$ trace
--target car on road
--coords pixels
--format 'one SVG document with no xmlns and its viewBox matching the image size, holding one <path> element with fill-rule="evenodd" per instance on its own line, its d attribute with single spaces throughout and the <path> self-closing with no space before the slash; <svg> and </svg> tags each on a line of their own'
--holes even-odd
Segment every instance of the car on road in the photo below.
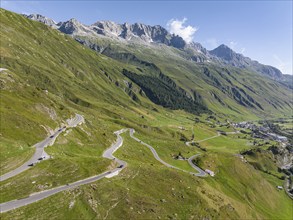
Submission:
<svg viewBox="0 0 293 220">
<path fill-rule="evenodd" d="M 59 129 L 57 130 L 60 131 L 63 129 L 61 128 Z"/>
<path fill-rule="evenodd" d="M 36 163 L 32 163 L 27 166 L 34 166 L 35 164 Z"/>
<path fill-rule="evenodd" d="M 54 138 L 54 135 L 51 135 L 50 138 Z"/>
<path fill-rule="evenodd" d="M 121 166 L 118 166 L 118 168 L 123 168 L 123 165 L 119 165 Z"/>
<path fill-rule="evenodd" d="M 39 158 L 38 159 L 38 160 L 42 160 L 46 158 L 47 157 L 43 156 Z"/>
</svg>

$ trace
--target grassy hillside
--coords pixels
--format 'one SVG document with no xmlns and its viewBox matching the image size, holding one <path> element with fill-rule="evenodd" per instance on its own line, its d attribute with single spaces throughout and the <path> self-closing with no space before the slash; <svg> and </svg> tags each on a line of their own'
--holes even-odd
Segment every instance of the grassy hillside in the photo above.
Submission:
<svg viewBox="0 0 293 220">
<path fill-rule="evenodd" d="M 235 68 L 227 66 L 224 67 L 214 63 L 195 63 L 189 56 L 188 51 L 181 50 L 164 45 L 148 45 L 132 43 L 118 43 L 113 40 L 98 37 L 95 39 L 86 39 L 87 45 L 91 43 L 106 48 L 101 52 L 108 56 L 126 63 L 130 63 L 144 69 L 152 69 L 152 72 L 160 71 L 163 74 L 171 78 L 179 86 L 185 90 L 189 96 L 196 98 L 200 96 L 205 104 L 214 112 L 234 119 L 255 119 L 259 117 L 263 118 L 282 117 L 289 115 L 293 105 L 292 98 L 292 89 L 280 83 L 259 74 L 243 69 Z M 79 39 L 88 38 L 84 36 L 73 36 Z M 150 72 L 149 75 L 154 76 Z"/>
<path fill-rule="evenodd" d="M 115 138 L 111 134 L 115 128 L 119 127 L 115 120 L 127 117 L 127 121 L 133 121 L 140 117 L 139 113 L 133 109 L 137 105 L 125 91 L 126 87 L 123 78 L 121 64 L 102 56 L 96 54 L 68 37 L 37 22 L 32 22 L 20 16 L 1 10 L 1 67 L 8 70 L 1 72 L 1 130 L 3 142 L 13 146 L 10 148 L 20 148 L 24 150 L 18 153 L 26 153 L 28 148 L 47 135 L 50 129 L 54 129 L 66 119 L 78 112 L 85 115 L 86 121 L 85 131 L 80 131 L 85 138 L 87 142 L 96 143 L 106 147 Z M 10 139 L 16 142 L 10 144 Z M 13 155 L 13 149 L 9 154 Z M 7 170 L 14 167 L 6 167 Z M 138 89 L 135 85 L 133 90 Z M 108 136 L 99 135 L 104 133 Z M 145 100 L 144 96 L 139 98 Z"/>
<path fill-rule="evenodd" d="M 240 159 L 232 155 L 224 154 L 210 154 L 202 158 L 203 163 L 212 163 L 216 165 L 215 169 L 217 173 L 215 178 L 209 178 L 201 179 L 182 172 L 172 170 L 167 168 L 155 160 L 148 149 L 124 135 L 125 141 L 124 146 L 117 152 L 117 156 L 127 161 L 130 166 L 118 176 L 111 179 L 104 179 L 95 183 L 58 194 L 34 204 L 11 212 L 2 214 L 3 219 L 11 218 L 18 219 L 25 217 L 63 219 L 69 219 L 73 217 L 85 219 L 100 218 L 116 219 L 123 216 L 127 219 L 149 218 L 151 219 L 159 217 L 163 219 L 172 218 L 187 219 L 191 218 L 236 219 L 240 218 L 255 219 L 292 219 L 292 202 L 283 191 L 278 191 L 274 185 L 282 182 L 270 176 L 263 176 L 250 165 L 240 162 Z M 36 210 L 42 207 L 42 213 Z"/>
<path fill-rule="evenodd" d="M 65 219 L 80 218 L 84 219 L 101 218 L 116 219 L 122 216 L 129 219 L 146 218 L 176 218 L 183 219 L 196 218 L 233 219 L 237 218 L 252 219 L 292 219 L 292 202 L 283 191 L 278 191 L 275 186 L 283 184 L 277 177 L 258 170 L 248 163 L 242 163 L 234 154 L 251 146 L 250 141 L 241 136 L 221 136 L 199 144 L 205 147 L 206 151 L 194 146 L 186 146 L 184 141 L 192 139 L 193 134 L 197 141 L 215 135 L 220 126 L 208 123 L 206 119 L 209 115 L 196 116 L 181 110 L 171 110 L 157 105 L 150 101 L 140 87 L 122 74 L 124 68 L 139 75 L 138 67 L 131 63 L 124 63 L 96 53 L 67 36 L 40 23 L 29 20 L 22 16 L 0 9 L 0 40 L 1 68 L 8 69 L 0 72 L 1 100 L 1 139 L 0 143 L 1 161 L 1 173 L 5 173 L 20 165 L 35 152 L 31 146 L 45 138 L 50 132 L 76 113 L 84 115 L 85 123 L 68 131 L 67 135 L 61 134 L 54 145 L 45 149 L 53 158 L 38 164 L 32 168 L 10 179 L 0 182 L 0 202 L 26 197 L 30 194 L 98 174 L 114 166 L 110 161 L 101 157 L 102 153 L 116 138 L 112 132 L 125 127 L 132 127 L 137 131 L 135 135 L 155 148 L 162 159 L 183 169 L 192 170 L 186 161 L 175 160 L 174 155 L 181 154 L 188 157 L 197 153 L 202 153 L 197 163 L 204 168 L 214 169 L 216 177 L 200 178 L 164 166 L 157 161 L 146 147 L 130 138 L 128 134 L 123 135 L 125 143 L 114 155 L 128 162 L 128 167 L 117 176 L 110 179 L 103 179 L 94 183 L 63 192 L 38 202 L 0 215 L 2 219 Z M 253 117 L 257 117 L 251 111 L 239 106 L 239 110 Z M 217 112 L 217 119 L 223 122 L 227 119 Z M 213 101 L 205 101 L 205 93 L 200 93 L 204 100 L 210 107 Z M 233 112 L 222 107 L 225 114 Z M 150 69 L 146 68 L 145 73 L 152 74 Z M 238 106 L 231 98 L 231 104 Z M 178 78 L 185 76 L 178 74 Z M 195 116 L 199 120 L 196 124 Z"/>
</svg>

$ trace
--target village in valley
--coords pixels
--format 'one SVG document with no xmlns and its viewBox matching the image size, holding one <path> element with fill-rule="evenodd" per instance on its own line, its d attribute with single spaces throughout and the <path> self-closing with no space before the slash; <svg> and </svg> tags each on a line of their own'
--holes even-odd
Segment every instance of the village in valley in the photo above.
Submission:
<svg viewBox="0 0 293 220">
<path fill-rule="evenodd" d="M 280 154 L 281 158 L 287 158 L 286 160 L 284 159 L 283 164 L 279 166 L 279 170 L 286 175 L 286 179 L 284 185 L 285 186 L 275 186 L 280 190 L 285 189 L 286 193 L 293 199 L 293 184 L 292 180 L 293 172 L 292 174 L 293 166 L 293 155 L 292 132 L 292 128 L 288 129 L 281 129 L 280 124 L 284 123 L 283 119 L 273 123 L 266 121 L 261 121 L 259 126 L 252 122 L 247 122 L 231 123 L 235 130 L 241 129 L 240 132 L 248 134 L 254 139 L 254 144 L 256 141 L 256 139 L 260 139 L 268 141 L 273 141 L 277 142 L 281 150 L 274 151 L 274 148 L 269 148 L 273 154 Z M 236 156 L 240 157 L 243 162 L 247 162 L 246 158 L 241 154 L 237 154 Z M 248 152 L 248 151 L 243 154 Z"/>
<path fill-rule="evenodd" d="M 234 155 L 240 158 L 242 162 L 249 163 L 249 161 L 245 158 L 255 150 L 259 151 L 260 149 L 267 150 L 273 154 L 278 165 L 278 169 L 283 175 L 282 179 L 285 180 L 284 186 L 276 185 L 277 190 L 285 190 L 289 197 L 293 198 L 293 183 L 292 179 L 293 175 L 293 164 L 292 123 L 292 119 L 283 119 L 258 121 L 252 122 L 253 121 L 231 122 L 227 120 L 225 122 L 221 122 L 214 116 L 210 116 L 205 119 L 205 124 L 212 128 L 218 128 L 217 131 L 218 135 L 243 134 L 247 139 L 251 140 L 251 144 L 256 147 L 242 151 Z M 191 141 L 185 143 L 195 146 L 204 152 L 208 150 L 201 146 L 199 142 L 194 140 L 194 134 Z M 179 153 L 173 159 L 182 160 L 189 160 Z M 216 172 L 206 169 L 204 171 L 211 176 L 215 176 Z M 194 122 L 196 123 L 203 122 L 196 118 Z M 185 127 L 179 127 L 180 130 L 185 130 Z M 210 138 L 215 138 L 218 136 L 214 136 Z M 231 130 L 229 132 L 225 129 Z"/>
<path fill-rule="evenodd" d="M 267 139 L 276 141 L 284 143 L 286 143 L 288 142 L 288 138 L 287 137 L 276 134 L 271 131 L 270 127 L 266 126 L 258 126 L 251 122 L 247 122 L 243 121 L 245 122 L 236 123 L 232 123 L 232 126 L 235 128 L 239 128 L 248 129 L 252 131 L 253 132 L 252 134 L 254 138 Z"/>
</svg>

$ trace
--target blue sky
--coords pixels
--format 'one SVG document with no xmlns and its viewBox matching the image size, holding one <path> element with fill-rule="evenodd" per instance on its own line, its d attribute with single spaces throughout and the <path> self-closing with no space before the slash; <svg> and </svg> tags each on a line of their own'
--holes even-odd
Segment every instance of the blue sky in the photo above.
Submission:
<svg viewBox="0 0 293 220">
<path fill-rule="evenodd" d="M 184 36 L 186 39 L 198 42 L 208 49 L 212 49 L 223 43 L 229 46 L 237 52 L 241 53 L 264 64 L 272 65 L 280 69 L 284 73 L 292 75 L 292 1 L 210 1 L 56 1 L 27 1 L 23 0 L 15 1 L 10 0 L 6 1 L 1 1 L 1 7 L 19 13 L 38 13 L 51 18 L 58 22 L 67 20 L 71 18 L 75 18 L 85 24 L 91 24 L 99 20 L 111 20 L 120 23 L 128 22 L 131 23 L 138 22 L 153 25 L 158 24 Z"/>
</svg>

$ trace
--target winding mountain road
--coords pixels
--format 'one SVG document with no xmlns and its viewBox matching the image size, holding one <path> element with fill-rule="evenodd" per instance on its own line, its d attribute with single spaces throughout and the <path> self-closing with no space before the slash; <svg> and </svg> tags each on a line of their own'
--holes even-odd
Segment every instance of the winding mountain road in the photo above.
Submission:
<svg viewBox="0 0 293 220">
<path fill-rule="evenodd" d="M 192 162 L 194 158 L 200 155 L 201 154 L 197 154 L 192 156 L 188 159 L 188 163 L 191 164 L 189 165 L 198 171 L 200 173 L 196 176 L 203 176 L 201 177 L 207 176 L 207 173 L 197 166 Z"/>
<path fill-rule="evenodd" d="M 114 156 L 113 155 L 114 152 L 120 148 L 123 144 L 123 138 L 119 135 L 127 131 L 129 129 L 122 129 L 113 133 L 118 136 L 115 144 L 113 144 L 110 148 L 106 149 L 103 153 L 103 157 L 111 160 L 115 160 L 119 165 L 119 166 L 123 166 L 123 168 L 128 165 L 127 164 L 126 162 L 119 159 Z"/>
<path fill-rule="evenodd" d="M 110 175 L 114 173 L 118 173 L 122 170 L 127 166 L 126 162 L 115 157 L 113 153 L 123 145 L 123 138 L 119 135 L 129 130 L 127 129 L 122 129 L 113 133 L 117 136 L 116 142 L 103 152 L 103 157 L 111 160 L 115 160 L 119 166 L 112 170 L 81 180 L 68 184 L 54 188 L 32 194 L 26 198 L 15 200 L 10 201 L 0 204 L 0 211 L 1 213 L 9 211 L 38 201 L 65 190 L 71 189 L 78 186 L 91 183 L 101 179 Z M 187 171 L 169 164 L 162 160 L 158 155 L 155 149 L 151 146 L 143 142 L 139 139 L 134 136 L 135 130 L 131 128 L 129 131 L 130 133 L 130 137 L 149 148 L 153 154 L 156 160 L 168 167 L 179 170 L 197 176 L 203 177 L 207 175 L 205 172 L 198 167 L 192 164 L 192 159 L 198 155 L 198 154 L 191 157 L 189 162 L 192 167 L 198 171 L 198 173 L 195 173 Z M 80 123 L 79 120 L 76 120 L 76 124 Z M 62 132 L 61 130 L 58 132 Z"/>
<path fill-rule="evenodd" d="M 50 189 L 36 193 L 32 194 L 29 196 L 25 198 L 17 200 L 13 200 L 5 203 L 0 204 L 0 211 L 1 213 L 9 211 L 38 201 L 65 190 L 71 189 L 78 186 L 91 183 L 101 179 L 112 173 L 120 171 L 126 167 L 127 163 L 124 161 L 116 159 L 116 161 L 119 165 L 118 167 L 110 171 L 107 171 L 101 174 L 97 175 L 78 181 L 65 185 Z M 115 143 L 109 148 L 104 152 L 103 157 L 110 159 L 115 159 L 114 155 L 113 154 L 123 143 L 123 138 L 119 135 L 127 130 L 123 129 L 121 130 L 113 133 L 117 135 L 117 139 Z"/>
<path fill-rule="evenodd" d="M 202 170 L 198 167 L 193 164 L 192 167 L 198 171 L 198 173 L 190 172 L 174 166 L 167 163 L 161 159 L 158 155 L 156 151 L 153 147 L 148 144 L 145 143 L 139 139 L 135 137 L 134 136 L 135 131 L 134 129 L 130 129 L 130 137 L 142 144 L 149 148 L 153 154 L 156 160 L 157 160 L 161 163 L 168 167 L 182 171 L 193 175 L 196 176 L 204 177 L 208 175 Z M 192 156 L 193 158 L 197 156 L 199 154 Z"/>
<path fill-rule="evenodd" d="M 217 135 L 211 137 L 196 141 L 194 140 L 187 142 L 184 143 L 188 146 L 190 146 L 191 143 L 199 143 L 212 139 L 216 138 L 222 135 L 223 133 L 227 135 L 228 134 L 236 134 L 240 133 L 239 131 L 235 131 L 233 132 L 224 132 L 220 133 L 222 132 L 217 132 Z"/>
<path fill-rule="evenodd" d="M 61 133 L 67 129 L 65 128 L 70 127 L 74 127 L 83 122 L 84 120 L 83 116 L 76 114 L 75 118 L 67 120 L 67 127 L 66 126 L 64 126 L 60 128 L 51 135 L 44 140 L 34 145 L 33 147 L 37 148 L 36 149 L 34 154 L 29 160 L 19 167 L 7 173 L 0 176 L 0 181 L 3 181 L 7 179 L 17 175 L 25 171 L 30 168 L 36 163 L 41 162 L 40 158 L 42 158 L 42 160 L 48 159 L 50 157 L 49 156 L 44 150 L 45 147 L 53 145 L 56 139 L 59 135 Z"/>
<path fill-rule="evenodd" d="M 198 143 L 208 140 L 215 138 L 220 136 L 222 134 L 219 132 L 218 131 L 217 135 L 207 138 L 197 141 L 194 140 L 187 142 L 184 143 L 188 146 L 190 146 L 191 143 Z"/>
</svg>

